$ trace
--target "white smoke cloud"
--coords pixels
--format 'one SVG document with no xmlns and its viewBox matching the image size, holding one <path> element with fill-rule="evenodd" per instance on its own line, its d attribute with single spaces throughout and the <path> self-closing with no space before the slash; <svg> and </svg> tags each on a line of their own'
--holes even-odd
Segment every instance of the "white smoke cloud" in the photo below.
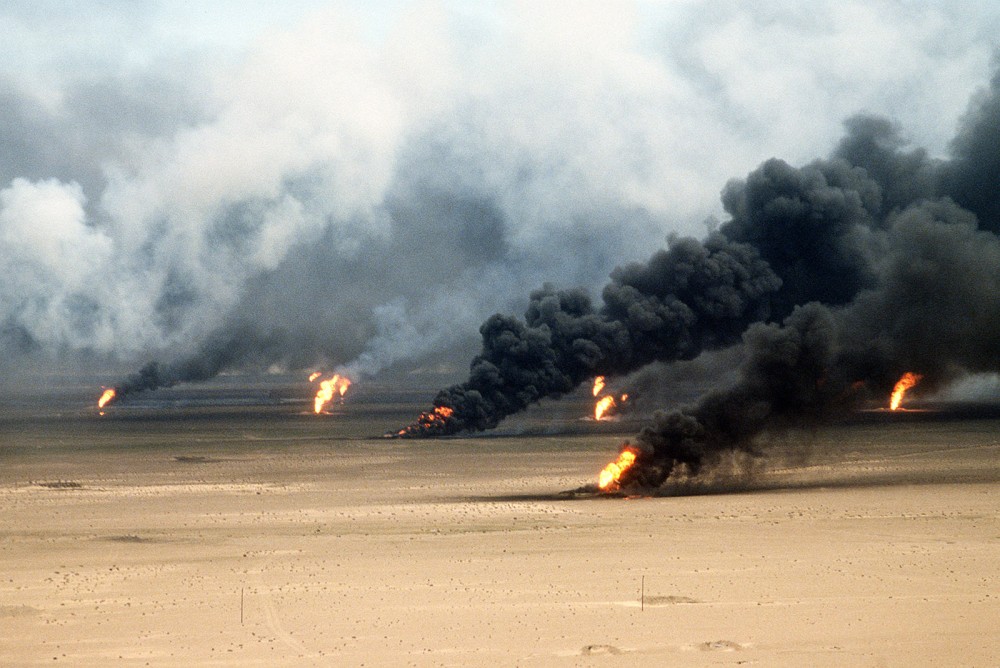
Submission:
<svg viewBox="0 0 1000 668">
<path fill-rule="evenodd" d="M 4 239 L 0 330 L 51 356 L 92 354 L 127 365 L 196 351 L 205 337 L 234 321 L 271 320 L 282 326 L 316 327 L 313 363 L 356 364 L 372 371 L 473 338 L 484 315 L 522 306 L 527 290 L 545 281 L 596 288 L 616 264 L 644 257 L 672 231 L 701 234 L 701 220 L 722 212 L 717 196 L 724 183 L 776 153 L 798 163 L 829 151 L 845 117 L 861 109 L 893 115 L 921 143 L 942 152 L 971 91 L 986 78 L 1000 9 L 930 5 L 916 10 L 904 3 L 777 3 L 760 10 L 742 3 L 504 3 L 484 9 L 459 3 L 402 4 L 373 13 L 349 2 L 319 9 L 312 3 L 290 4 L 281 19 L 235 5 L 211 14 L 218 36 L 178 8 L 77 23 L 104 51 L 89 52 L 85 38 L 52 47 L 62 21 L 18 2 L 0 14 L 11 28 L 0 79 L 23 112 L 0 124 L 0 139 L 15 147 L 1 162 Z M 225 11 L 244 13 L 255 33 L 225 34 Z M 19 353 L 9 337 L 0 340 L 13 367 Z M 306 255 L 321 275 L 295 274 Z M 279 354 L 277 362 L 308 363 L 300 356 Z M 342 316 L 356 320 L 351 326 L 333 326 Z"/>
<path fill-rule="evenodd" d="M 34 183 L 16 178 L 10 186 L 0 191 L 0 266 L 4 266 L 4 279 L 0 286 L 0 303 L 19 313 L 19 323 L 36 341 L 49 345 L 91 346 L 95 337 L 107 337 L 106 323 L 95 322 L 87 312 L 94 306 L 83 297 L 88 284 L 98 279 L 93 270 L 94 266 L 107 262 L 112 252 L 111 240 L 87 224 L 84 208 L 85 199 L 79 185 L 51 180 Z M 90 331 L 87 339 L 80 336 L 80 328 Z M 72 322 L 83 322 L 83 327 L 71 327 Z"/>
</svg>

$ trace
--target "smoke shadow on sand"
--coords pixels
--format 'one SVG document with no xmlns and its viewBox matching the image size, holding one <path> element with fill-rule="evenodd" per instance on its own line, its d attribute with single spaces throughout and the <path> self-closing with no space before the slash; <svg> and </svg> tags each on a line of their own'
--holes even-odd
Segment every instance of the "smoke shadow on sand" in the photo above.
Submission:
<svg viewBox="0 0 1000 668">
<path fill-rule="evenodd" d="M 735 495 L 829 490 L 871 489 L 910 486 L 981 484 L 1000 484 L 1000 441 L 908 449 L 875 456 L 862 452 L 838 461 L 827 459 L 821 463 L 785 465 L 781 451 L 772 459 L 760 461 L 750 470 L 737 471 L 731 466 L 709 471 L 699 476 L 668 481 L 659 488 L 625 488 L 611 492 L 601 491 L 595 483 L 549 493 L 545 492 L 466 496 L 453 500 L 463 502 L 574 502 L 653 499 L 676 497 L 718 495 Z"/>
</svg>

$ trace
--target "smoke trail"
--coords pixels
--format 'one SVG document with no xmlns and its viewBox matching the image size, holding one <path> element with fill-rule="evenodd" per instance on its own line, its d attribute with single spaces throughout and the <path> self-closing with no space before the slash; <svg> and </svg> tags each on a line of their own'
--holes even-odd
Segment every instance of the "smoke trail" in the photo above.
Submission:
<svg viewBox="0 0 1000 668">
<path fill-rule="evenodd" d="M 595 311 L 588 296 L 582 291 L 560 291 L 548 286 L 532 293 L 525 320 L 496 314 L 482 324 L 483 350 L 472 362 L 469 380 L 441 391 L 435 399 L 434 406 L 450 408 L 448 419 L 418 422 L 397 435 L 406 436 L 438 435 L 493 428 L 504 418 L 545 397 L 561 397 L 592 376 L 631 371 L 655 360 L 691 359 L 705 349 L 734 343 L 748 324 L 767 316 L 768 297 L 780 287 L 781 282 L 751 247 L 712 234 L 703 244 L 689 238 L 674 239 L 666 250 L 657 251 L 646 264 L 633 264 L 617 269 L 604 290 L 602 307 Z"/>
</svg>

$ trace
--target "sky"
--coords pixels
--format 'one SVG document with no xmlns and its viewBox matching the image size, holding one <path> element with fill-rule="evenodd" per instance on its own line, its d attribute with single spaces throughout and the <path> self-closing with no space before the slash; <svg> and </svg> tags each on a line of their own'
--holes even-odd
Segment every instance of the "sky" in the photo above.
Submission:
<svg viewBox="0 0 1000 668">
<path fill-rule="evenodd" d="M 478 345 L 478 325 L 491 313 L 523 313 L 530 291 L 546 283 L 596 292 L 616 266 L 646 258 L 673 234 L 699 236 L 725 217 L 719 194 L 730 179 L 743 177 L 772 156 L 799 166 L 832 153 L 850 116 L 862 112 L 889 118 L 909 144 L 944 158 L 963 115 L 996 70 L 1000 7 L 981 2 L 319 2 L 4 2 L 0 12 L 0 235 L 0 385 L 61 373 L 107 373 L 110 381 L 151 361 L 208 359 L 205 373 L 345 369 L 361 379 L 392 373 L 462 372 Z"/>
</svg>

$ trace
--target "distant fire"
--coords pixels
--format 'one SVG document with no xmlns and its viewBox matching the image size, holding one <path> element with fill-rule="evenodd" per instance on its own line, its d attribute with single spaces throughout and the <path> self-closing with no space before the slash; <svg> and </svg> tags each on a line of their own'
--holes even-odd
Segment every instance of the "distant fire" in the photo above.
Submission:
<svg viewBox="0 0 1000 668">
<path fill-rule="evenodd" d="M 598 486 L 601 491 L 608 492 L 614 492 L 620 489 L 621 476 L 635 464 L 637 457 L 637 453 L 631 446 L 626 446 L 620 453 L 616 461 L 610 463 L 600 472 L 598 480 Z"/>
<path fill-rule="evenodd" d="M 314 412 L 319 415 L 326 405 L 335 398 L 342 398 L 352 383 L 350 379 L 339 374 L 334 374 L 331 378 L 320 381 L 320 388 L 317 392 L 314 399 Z M 310 381 L 315 381 L 321 374 L 315 373 L 310 376 Z"/>
<path fill-rule="evenodd" d="M 99 399 L 97 404 L 99 409 L 103 409 L 106 405 L 114 399 L 116 395 L 116 390 L 113 388 L 107 388 L 103 393 Z"/>
<path fill-rule="evenodd" d="M 606 415 L 608 411 L 616 406 L 616 402 L 614 396 L 608 395 L 599 399 L 596 404 L 594 410 L 594 414 L 595 420 L 601 420 Z"/>
<path fill-rule="evenodd" d="M 592 395 L 598 398 L 594 408 L 594 419 L 599 421 L 617 412 L 621 405 L 628 400 L 628 394 L 621 394 L 618 400 L 612 395 L 600 396 L 606 385 L 605 376 L 597 376 L 594 380 L 592 391 Z"/>
<path fill-rule="evenodd" d="M 414 423 L 394 433 L 390 432 L 385 436 L 389 437 L 410 437 L 426 435 L 443 427 L 454 412 L 454 409 L 446 406 L 437 406 L 432 411 L 421 413 Z"/>
<path fill-rule="evenodd" d="M 891 394 L 889 406 L 890 410 L 895 411 L 899 409 L 902 401 L 907 391 L 913 387 L 922 379 L 922 375 L 910 372 L 906 372 L 896 383 Z"/>
<path fill-rule="evenodd" d="M 313 382 L 322 375 L 320 372 L 313 372 L 308 378 L 309 382 Z"/>
</svg>

